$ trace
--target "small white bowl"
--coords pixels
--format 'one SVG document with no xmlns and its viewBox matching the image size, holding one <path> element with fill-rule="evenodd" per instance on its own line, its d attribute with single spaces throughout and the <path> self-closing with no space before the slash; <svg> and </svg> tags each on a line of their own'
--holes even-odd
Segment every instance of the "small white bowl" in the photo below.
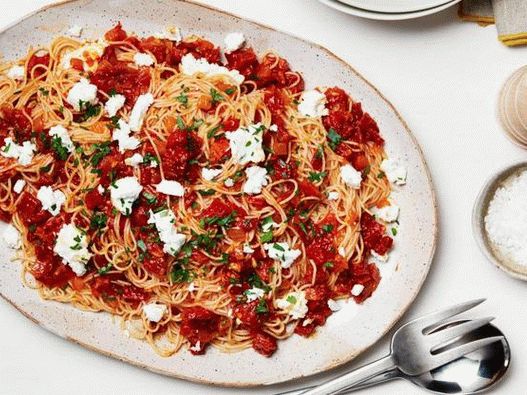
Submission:
<svg viewBox="0 0 527 395">
<path fill-rule="evenodd" d="M 490 178 L 484 185 L 476 199 L 472 214 L 472 224 L 474 237 L 480 249 L 489 261 L 508 274 L 516 278 L 527 281 L 527 266 L 520 265 L 508 258 L 503 256 L 488 237 L 485 227 L 485 218 L 487 214 L 489 204 L 498 188 L 502 186 L 507 180 L 523 171 L 527 171 L 527 162 L 521 162 L 508 167 L 502 170 Z"/>
</svg>

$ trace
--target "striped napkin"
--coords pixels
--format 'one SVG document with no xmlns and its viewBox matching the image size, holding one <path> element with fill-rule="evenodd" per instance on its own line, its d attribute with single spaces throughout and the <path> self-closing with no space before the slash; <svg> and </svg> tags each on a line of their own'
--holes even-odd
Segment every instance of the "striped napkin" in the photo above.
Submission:
<svg viewBox="0 0 527 395">
<path fill-rule="evenodd" d="M 459 9 L 459 16 L 462 20 L 474 22 L 484 26 L 495 23 L 497 28 L 499 40 L 508 46 L 527 45 L 527 0 L 463 0 Z"/>
</svg>

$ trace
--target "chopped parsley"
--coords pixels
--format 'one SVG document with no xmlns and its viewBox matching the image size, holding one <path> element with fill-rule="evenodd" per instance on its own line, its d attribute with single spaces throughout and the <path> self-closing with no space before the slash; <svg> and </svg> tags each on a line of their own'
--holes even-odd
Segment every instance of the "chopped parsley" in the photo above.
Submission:
<svg viewBox="0 0 527 395">
<path fill-rule="evenodd" d="M 214 105 L 224 100 L 224 98 L 216 89 L 212 88 L 210 89 L 210 93 L 212 100 L 212 105 Z"/>
<path fill-rule="evenodd" d="M 147 192 L 144 192 L 143 195 L 148 204 L 152 205 L 156 203 L 157 201 L 157 197 L 154 195 Z"/>
<path fill-rule="evenodd" d="M 205 190 L 198 190 L 198 193 L 203 196 L 210 196 L 215 194 L 215 190 L 213 189 L 209 189 Z"/>
<path fill-rule="evenodd" d="M 232 213 L 225 217 L 222 217 L 214 216 L 202 219 L 200 222 L 201 227 L 216 225 L 223 227 L 230 227 L 237 215 L 237 211 L 233 211 Z"/>
<path fill-rule="evenodd" d="M 180 95 L 176 97 L 176 100 L 182 104 L 186 107 L 187 107 L 188 103 L 188 96 L 186 94 L 182 93 Z"/>
<path fill-rule="evenodd" d="M 385 177 L 385 173 L 382 171 L 381 171 L 377 174 L 377 178 L 381 179 Z"/>
<path fill-rule="evenodd" d="M 85 102 L 81 100 L 79 100 L 79 110 L 84 112 L 80 118 L 81 123 L 82 122 L 89 120 L 88 119 L 98 115 L 99 114 L 101 110 L 101 106 L 99 105 L 94 105 L 89 102 Z"/>
<path fill-rule="evenodd" d="M 213 128 L 207 133 L 207 138 L 210 138 L 208 139 L 215 137 L 216 132 L 220 129 L 220 126 L 217 126 Z"/>
<path fill-rule="evenodd" d="M 160 161 L 158 157 L 157 157 L 151 153 L 149 153 L 149 152 L 145 154 L 143 159 L 142 164 L 147 164 L 152 165 L 150 164 L 157 163 L 155 164 L 159 165 Z"/>
<path fill-rule="evenodd" d="M 137 241 L 137 245 L 141 251 L 145 252 L 147 251 L 147 247 L 144 241 L 140 239 L 140 240 Z"/>
<path fill-rule="evenodd" d="M 177 125 L 180 130 L 185 130 L 186 126 L 181 116 L 178 116 L 176 120 Z"/>
<path fill-rule="evenodd" d="M 261 233 L 260 236 L 260 241 L 263 243 L 270 242 L 273 238 L 273 234 L 272 230 L 269 230 L 269 231 Z"/>
<path fill-rule="evenodd" d="M 265 314 L 269 312 L 268 307 L 266 302 L 264 299 L 260 299 L 259 303 L 258 304 L 255 309 L 255 312 L 258 314 Z"/>
<path fill-rule="evenodd" d="M 333 225 L 329 224 L 325 224 L 327 225 L 323 225 L 322 228 L 326 233 L 330 233 L 333 229 L 334 228 Z"/>
<path fill-rule="evenodd" d="M 309 174 L 308 179 L 312 182 L 319 182 L 325 178 L 327 174 L 326 170 L 322 172 L 309 172 Z"/>
<path fill-rule="evenodd" d="M 47 96 L 49 95 L 49 91 L 46 89 L 42 87 L 40 87 L 39 90 L 43 96 Z"/>
<path fill-rule="evenodd" d="M 335 150 L 342 140 L 342 136 L 336 132 L 333 128 L 330 128 L 327 134 L 327 137 L 329 141 L 329 145 L 331 148 L 331 149 Z"/>
<path fill-rule="evenodd" d="M 107 222 L 107 215 L 103 213 L 94 213 L 90 220 L 90 228 L 94 230 L 100 230 L 104 228 L 106 226 Z"/>
<path fill-rule="evenodd" d="M 290 304 L 294 304 L 297 303 L 297 298 L 293 295 L 289 295 L 286 299 L 286 301 L 290 303 Z"/>
<path fill-rule="evenodd" d="M 227 88 L 224 92 L 228 95 L 233 95 L 231 94 L 235 93 L 236 89 L 233 87 L 229 87 L 231 88 Z"/>
<path fill-rule="evenodd" d="M 90 162 L 93 167 L 97 167 L 101 160 L 111 152 L 110 143 L 111 142 L 104 142 L 102 143 L 93 145 L 93 153 L 91 159 L 90 157 Z"/>
<path fill-rule="evenodd" d="M 99 275 L 104 275 L 108 273 L 113 267 L 113 263 L 110 262 L 105 266 L 99 269 L 98 272 Z"/>
<path fill-rule="evenodd" d="M 190 270 L 185 268 L 182 264 L 178 263 L 176 263 L 173 267 L 171 271 L 170 276 L 172 283 L 187 283 L 191 281 L 195 276 L 194 272 Z"/>
<path fill-rule="evenodd" d="M 393 236 L 396 236 L 397 234 L 397 228 L 391 228 L 391 232 Z"/>
<path fill-rule="evenodd" d="M 68 159 L 69 154 L 68 149 L 62 145 L 62 140 L 59 136 L 54 136 L 51 141 L 51 147 L 52 149 L 56 154 L 59 159 L 64 161 Z"/>
<path fill-rule="evenodd" d="M 333 262 L 327 261 L 329 262 L 326 262 L 322 265 L 326 268 L 332 268 L 334 266 Z"/>
</svg>

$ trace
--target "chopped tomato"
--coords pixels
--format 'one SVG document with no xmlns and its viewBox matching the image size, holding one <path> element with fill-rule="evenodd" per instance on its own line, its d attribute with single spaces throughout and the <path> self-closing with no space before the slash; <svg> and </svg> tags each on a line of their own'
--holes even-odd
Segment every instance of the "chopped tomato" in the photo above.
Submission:
<svg viewBox="0 0 527 395">
<path fill-rule="evenodd" d="M 162 248 L 159 244 L 155 243 L 147 243 L 147 253 L 143 261 L 143 266 L 149 273 L 154 275 L 159 278 L 165 277 L 167 272 L 167 260 L 164 253 Z"/>
<path fill-rule="evenodd" d="M 191 351 L 194 355 L 204 354 L 207 344 L 211 342 L 218 334 L 220 330 L 220 316 L 199 306 L 187 308 L 182 310 L 182 319 L 180 333 L 187 338 L 193 347 Z M 198 347 L 195 346 L 199 343 Z"/>
<path fill-rule="evenodd" d="M 91 190 L 86 194 L 85 201 L 86 207 L 91 210 L 95 210 L 95 209 L 103 207 L 105 205 L 106 201 L 105 199 L 98 190 L 99 189 L 95 188 Z"/>
<path fill-rule="evenodd" d="M 222 137 L 218 139 L 213 139 L 209 141 L 210 146 L 209 151 L 209 159 L 211 163 L 216 164 L 220 162 L 225 159 L 228 152 L 230 148 L 229 142 L 226 138 Z"/>
<path fill-rule="evenodd" d="M 41 202 L 34 197 L 28 192 L 23 192 L 17 205 L 16 209 L 20 217 L 25 225 L 28 226 L 33 224 L 37 225 L 42 223 L 52 216 L 49 212 L 43 210 Z"/>
<path fill-rule="evenodd" d="M 240 124 L 240 120 L 232 117 L 230 117 L 223 121 L 222 126 L 225 131 L 234 131 L 238 129 Z"/>
<path fill-rule="evenodd" d="M 238 70 L 241 74 L 247 78 L 252 78 L 250 77 L 254 75 L 255 71 L 259 64 L 257 56 L 252 48 L 242 48 L 225 55 L 227 59 L 227 64 L 230 69 L 234 69 Z"/>
<path fill-rule="evenodd" d="M 45 73 L 46 73 L 50 63 L 50 57 L 49 53 L 42 55 L 37 55 L 36 53 L 31 56 L 28 62 L 27 69 L 27 78 L 37 78 L 41 77 Z"/>
<path fill-rule="evenodd" d="M 363 239 L 365 247 L 372 250 L 381 255 L 383 255 L 391 249 L 393 241 L 389 236 L 385 235 L 385 226 L 375 221 L 374 217 L 364 211 L 361 216 L 360 222 L 361 228 L 361 235 Z"/>
<path fill-rule="evenodd" d="M 122 25 L 119 21 L 118 24 L 113 28 L 107 32 L 106 32 L 104 36 L 106 40 L 110 42 L 119 41 L 124 41 L 127 37 L 127 32 L 122 29 Z"/>
<path fill-rule="evenodd" d="M 205 111 L 209 111 L 212 107 L 212 99 L 210 95 L 201 95 L 198 101 L 197 107 L 202 110 Z"/>
<path fill-rule="evenodd" d="M 13 108 L 9 106 L 3 106 L 0 110 L 0 128 L 2 132 L 6 131 L 11 130 L 15 135 L 16 140 L 20 143 L 27 140 L 31 139 L 32 125 L 29 116 L 22 110 Z"/>
<path fill-rule="evenodd" d="M 254 350 L 263 355 L 268 357 L 276 351 L 277 347 L 277 342 L 275 338 L 264 332 L 258 331 L 254 336 L 252 342 L 252 346 Z"/>
<path fill-rule="evenodd" d="M 235 317 L 240 320 L 244 327 L 250 330 L 258 330 L 260 327 L 265 314 L 260 314 L 256 312 L 256 308 L 260 302 L 259 300 L 255 300 L 249 303 L 241 303 L 236 305 L 233 310 L 234 316 Z"/>
</svg>

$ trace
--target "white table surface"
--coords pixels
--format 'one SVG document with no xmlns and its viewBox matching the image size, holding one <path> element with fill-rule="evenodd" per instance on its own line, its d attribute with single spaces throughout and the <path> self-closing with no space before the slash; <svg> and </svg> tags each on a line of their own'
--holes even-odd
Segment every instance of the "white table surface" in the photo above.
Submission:
<svg viewBox="0 0 527 395">
<path fill-rule="evenodd" d="M 508 277 L 486 261 L 473 240 L 470 219 L 475 196 L 487 177 L 508 164 L 527 158 L 527 153 L 509 142 L 501 132 L 496 117 L 496 102 L 500 86 L 515 69 L 527 63 L 527 48 L 510 49 L 498 43 L 494 26 L 484 28 L 457 20 L 455 9 L 418 20 L 390 23 L 368 21 L 338 13 L 312 0 L 265 1 L 261 0 L 201 0 L 207 3 L 322 44 L 348 61 L 387 96 L 399 110 L 420 142 L 429 165 L 437 192 L 440 211 L 440 234 L 437 254 L 428 278 L 415 303 L 403 319 L 417 316 L 443 306 L 476 297 L 487 297 L 488 301 L 477 309 L 483 315 L 495 315 L 497 323 L 510 340 L 513 360 L 509 373 L 493 394 L 525 394 L 527 381 L 527 284 Z M 5 302 L 0 301 L 0 393 L 8 395 L 41 393 L 66 394 L 236 394 L 247 393 L 268 394 L 330 377 L 331 373 L 288 385 L 248 390 L 238 390 L 207 387 L 159 376 L 83 349 L 55 336 L 36 326 Z M 11 23 L 25 14 L 51 2 L 47 0 L 1 0 L 0 27 Z M 420 390 L 405 382 L 392 382 L 361 393 L 376 394 L 422 394 Z M 381 355 L 388 348 L 388 338 L 384 339 L 358 361 L 363 362 Z"/>
</svg>

